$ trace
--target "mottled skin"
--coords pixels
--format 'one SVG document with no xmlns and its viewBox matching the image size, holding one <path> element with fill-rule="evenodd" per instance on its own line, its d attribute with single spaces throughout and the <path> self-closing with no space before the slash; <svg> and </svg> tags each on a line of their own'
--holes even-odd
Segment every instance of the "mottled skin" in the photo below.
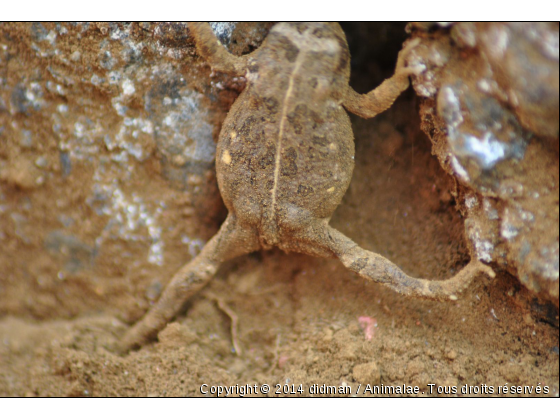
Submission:
<svg viewBox="0 0 560 420">
<path fill-rule="evenodd" d="M 453 278 L 440 282 L 409 277 L 395 265 L 381 256 L 363 249 L 328 224 L 332 214 L 341 201 L 349 185 L 354 165 L 354 144 L 350 121 L 345 109 L 368 119 L 387 109 L 409 84 L 408 76 L 417 73 L 419 69 L 405 67 L 405 58 L 413 43 L 400 53 L 395 74 L 365 96 L 358 94 L 348 85 L 350 73 L 348 45 L 339 24 L 325 23 L 279 23 L 273 27 L 262 46 L 251 54 L 240 57 L 231 55 L 218 41 L 207 23 L 190 23 L 189 28 L 195 39 L 199 52 L 214 69 L 247 77 L 247 86 L 232 107 L 223 125 L 217 149 L 216 168 L 220 190 L 229 214 L 219 231 L 206 245 L 200 254 L 180 270 L 172 279 L 156 305 L 126 334 L 121 343 L 123 351 L 138 346 L 156 335 L 172 318 L 185 302 L 211 279 L 223 261 L 258 250 L 276 246 L 288 252 L 299 252 L 320 257 L 339 258 L 344 265 L 365 278 L 384 284 L 402 294 L 435 299 L 454 299 L 481 272 L 493 277 L 493 271 L 475 259 Z"/>
</svg>

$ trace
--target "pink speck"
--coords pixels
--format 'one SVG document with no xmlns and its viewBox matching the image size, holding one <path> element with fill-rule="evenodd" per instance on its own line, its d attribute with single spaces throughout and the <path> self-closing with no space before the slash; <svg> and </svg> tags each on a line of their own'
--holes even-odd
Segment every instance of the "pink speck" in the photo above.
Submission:
<svg viewBox="0 0 560 420">
<path fill-rule="evenodd" d="M 370 342 L 373 338 L 375 333 L 375 329 L 377 326 L 377 320 L 368 316 L 359 316 L 358 319 L 359 324 L 365 335 L 365 339 Z"/>
<path fill-rule="evenodd" d="M 288 360 L 288 356 L 284 355 L 283 355 L 279 357 L 278 362 L 278 367 L 281 369 L 285 366 Z"/>
</svg>

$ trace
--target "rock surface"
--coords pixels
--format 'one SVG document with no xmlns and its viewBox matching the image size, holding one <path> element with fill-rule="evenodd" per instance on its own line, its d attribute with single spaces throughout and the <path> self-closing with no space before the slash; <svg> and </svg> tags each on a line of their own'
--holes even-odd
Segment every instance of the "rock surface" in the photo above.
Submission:
<svg viewBox="0 0 560 420">
<path fill-rule="evenodd" d="M 109 308 L 117 303 L 110 299 L 125 290 L 145 289 L 148 280 L 147 298 L 155 300 L 165 279 L 158 272 L 170 261 L 164 257 L 168 248 L 180 248 L 184 259 L 192 258 L 214 232 L 224 214 L 214 175 L 215 137 L 227 109 L 244 85 L 244 80 L 226 80 L 220 75 L 209 77 L 209 68 L 197 58 L 185 24 L 58 23 L 6 24 L 0 26 L 0 154 L 0 237 L 4 250 L 2 264 L 11 268 L 6 270 L 0 304 L 13 314 L 28 311 L 18 297 L 25 288 L 39 294 L 41 303 L 33 302 L 32 312 L 37 316 L 74 314 L 82 310 L 69 304 L 84 291 L 71 286 L 80 282 L 99 306 Z M 232 42 L 234 53 L 246 52 L 266 35 L 268 25 L 238 25 L 221 23 L 213 25 L 226 46 Z M 10 257 L 14 253 L 28 256 L 29 264 L 21 264 Z"/>
<path fill-rule="evenodd" d="M 465 219 L 467 235 L 480 259 L 508 271 L 534 292 L 558 303 L 559 283 L 559 161 L 558 157 L 559 83 L 558 23 L 459 23 L 442 25 L 410 24 L 407 30 L 422 40 L 412 61 L 427 68 L 413 83 L 416 93 L 424 98 L 420 111 L 423 129 L 433 142 L 435 153 L 443 167 L 459 181 L 457 193 Z"/>
</svg>

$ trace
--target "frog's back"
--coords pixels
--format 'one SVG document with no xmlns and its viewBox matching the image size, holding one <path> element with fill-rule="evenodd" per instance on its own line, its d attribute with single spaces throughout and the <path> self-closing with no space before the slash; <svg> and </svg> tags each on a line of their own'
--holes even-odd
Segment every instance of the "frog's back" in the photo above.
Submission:
<svg viewBox="0 0 560 420">
<path fill-rule="evenodd" d="M 247 87 L 232 107 L 223 126 L 218 147 L 217 160 L 218 181 L 226 205 L 241 219 L 258 227 L 265 242 L 275 246 L 281 239 L 283 230 L 303 226 L 309 218 L 328 218 L 340 202 L 349 184 L 353 166 L 354 144 L 349 118 L 340 104 L 340 97 L 348 82 L 348 52 L 345 38 L 339 27 L 323 24 L 290 24 L 282 23 L 274 27 L 249 67 Z"/>
</svg>

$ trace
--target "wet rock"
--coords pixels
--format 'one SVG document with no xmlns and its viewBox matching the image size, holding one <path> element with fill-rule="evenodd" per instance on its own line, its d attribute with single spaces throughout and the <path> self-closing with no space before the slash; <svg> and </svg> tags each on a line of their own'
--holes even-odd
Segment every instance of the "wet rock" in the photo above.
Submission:
<svg viewBox="0 0 560 420">
<path fill-rule="evenodd" d="M 514 275 L 533 292 L 557 302 L 559 294 L 558 200 L 559 192 L 558 128 L 559 114 L 559 82 L 558 23 L 459 23 L 442 25 L 432 24 L 412 24 L 407 27 L 412 35 L 421 39 L 421 44 L 415 51 L 411 62 L 426 65 L 426 70 L 412 82 L 417 94 L 424 98 L 421 108 L 422 128 L 431 137 L 434 151 L 443 167 L 461 183 L 457 191 L 460 207 L 466 218 L 465 225 L 467 234 L 479 260 L 496 265 Z"/>
</svg>

